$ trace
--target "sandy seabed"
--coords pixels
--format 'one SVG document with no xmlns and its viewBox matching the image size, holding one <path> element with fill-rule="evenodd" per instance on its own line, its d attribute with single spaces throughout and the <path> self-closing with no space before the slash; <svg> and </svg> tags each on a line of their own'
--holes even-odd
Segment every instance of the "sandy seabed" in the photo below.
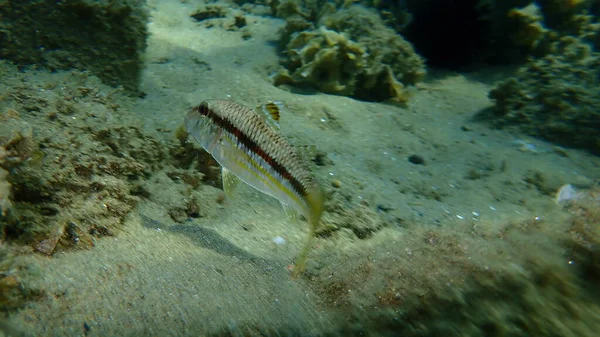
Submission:
<svg viewBox="0 0 600 337">
<path fill-rule="evenodd" d="M 493 129 L 477 120 L 477 114 L 493 103 L 486 97 L 494 81 L 503 77 L 499 70 L 467 75 L 432 72 L 405 107 L 390 104 L 363 102 L 340 96 L 295 93 L 272 86 L 268 76 L 279 66 L 274 43 L 283 21 L 245 13 L 251 38 L 244 40 L 240 31 L 229 31 L 219 25 L 208 29 L 188 17 L 197 4 L 192 1 L 151 1 L 152 15 L 147 63 L 142 88 L 147 97 L 124 104 L 129 114 L 119 117 L 164 141 L 177 129 L 189 107 L 207 98 L 229 98 L 252 107 L 268 100 L 281 100 L 289 106 L 281 121 L 282 132 L 293 144 L 314 144 L 327 160 L 315 172 L 334 201 L 322 221 L 332 228 L 318 239 L 306 272 L 299 279 L 291 279 L 288 267 L 306 239 L 308 226 L 286 220 L 277 202 L 250 190 L 243 190 L 239 198 L 226 202 L 208 216 L 178 224 L 168 215 L 169 204 L 179 198 L 168 179 L 156 179 L 154 196 L 140 203 L 116 236 L 98 240 L 93 249 L 59 252 L 50 257 L 35 255 L 19 257 L 39 268 L 39 285 L 47 295 L 8 315 L 3 323 L 4 335 L 49 336 L 175 336 L 234 335 L 246 336 L 395 335 L 498 335 L 519 335 L 516 331 L 552 332 L 558 335 L 592 336 L 600 321 L 597 300 L 580 298 L 582 289 L 593 292 L 586 283 L 597 276 L 597 254 L 584 270 L 573 264 L 579 256 L 572 244 L 574 216 L 555 203 L 551 192 L 568 183 L 591 184 L 599 178 L 600 159 L 582 151 L 565 149 L 516 133 Z M 424 158 L 424 165 L 414 164 L 407 159 L 414 155 Z M 539 312 L 528 317 L 522 303 Z M 274 237 L 285 238 L 285 245 L 274 244 Z"/>
</svg>

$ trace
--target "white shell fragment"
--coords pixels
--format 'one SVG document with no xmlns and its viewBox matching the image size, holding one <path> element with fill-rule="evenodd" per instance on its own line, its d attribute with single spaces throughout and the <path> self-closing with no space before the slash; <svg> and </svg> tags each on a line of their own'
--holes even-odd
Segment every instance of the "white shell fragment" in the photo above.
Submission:
<svg viewBox="0 0 600 337">
<path fill-rule="evenodd" d="M 592 189 L 578 189 L 574 187 L 574 186 L 570 184 L 566 184 L 561 187 L 557 192 L 555 200 L 556 204 L 560 204 L 571 201 L 584 200 L 595 200 L 599 201 L 598 193 Z"/>
<path fill-rule="evenodd" d="M 273 238 L 273 242 L 278 245 L 284 245 L 286 243 L 286 239 L 280 236 L 277 236 Z"/>
<path fill-rule="evenodd" d="M 566 185 L 561 186 L 557 192 L 556 196 L 555 201 L 558 204 L 575 199 L 577 194 L 577 192 L 574 187 L 570 184 L 566 184 Z"/>
</svg>

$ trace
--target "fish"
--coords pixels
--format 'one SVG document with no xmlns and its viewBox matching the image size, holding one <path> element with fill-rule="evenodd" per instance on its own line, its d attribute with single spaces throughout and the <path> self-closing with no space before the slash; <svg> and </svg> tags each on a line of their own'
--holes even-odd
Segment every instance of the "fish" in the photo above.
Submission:
<svg viewBox="0 0 600 337">
<path fill-rule="evenodd" d="M 258 107 L 254 110 L 230 100 L 213 99 L 204 101 L 190 110 L 185 117 L 184 124 L 187 131 L 222 167 L 223 190 L 228 197 L 232 196 L 240 181 L 263 193 L 279 200 L 287 214 L 301 214 L 309 223 L 309 233 L 307 242 L 295 261 L 293 271 L 294 275 L 301 273 L 305 268 L 309 252 L 324 209 L 324 193 L 297 149 L 288 142 L 279 132 L 279 123 L 281 102 L 269 102 Z"/>
</svg>

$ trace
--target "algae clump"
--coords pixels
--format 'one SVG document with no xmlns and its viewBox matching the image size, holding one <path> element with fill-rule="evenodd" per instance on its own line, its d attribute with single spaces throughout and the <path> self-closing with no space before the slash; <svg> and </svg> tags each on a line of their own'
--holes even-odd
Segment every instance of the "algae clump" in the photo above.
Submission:
<svg viewBox="0 0 600 337">
<path fill-rule="evenodd" d="M 359 6 L 353 6 L 333 13 L 329 10 L 323 10 L 324 14 L 317 20 L 317 29 L 313 23 L 292 11 L 282 34 L 281 41 L 284 46 L 286 58 L 282 60 L 283 68 L 273 76 L 275 85 L 290 85 L 310 87 L 326 93 L 347 96 L 369 101 L 391 100 L 404 103 L 408 98 L 408 92 L 404 86 L 414 84 L 425 76 L 424 60 L 417 55 L 410 44 L 390 28 L 385 26 L 376 12 Z"/>
</svg>

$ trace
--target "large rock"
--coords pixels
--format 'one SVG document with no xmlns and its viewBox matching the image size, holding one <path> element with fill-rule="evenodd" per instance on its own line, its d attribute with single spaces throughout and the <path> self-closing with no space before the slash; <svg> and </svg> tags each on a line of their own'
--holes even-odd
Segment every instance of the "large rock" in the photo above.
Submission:
<svg viewBox="0 0 600 337">
<path fill-rule="evenodd" d="M 74 68 L 91 71 L 106 83 L 115 86 L 121 85 L 128 91 L 134 94 L 138 92 L 139 77 L 143 66 L 142 56 L 146 47 L 147 30 L 146 26 L 148 18 L 145 0 L 123 0 L 109 1 L 75 0 L 69 1 L 5 0 L 0 2 L 0 57 L 21 65 L 36 65 L 53 69 L 69 69 Z"/>
</svg>

